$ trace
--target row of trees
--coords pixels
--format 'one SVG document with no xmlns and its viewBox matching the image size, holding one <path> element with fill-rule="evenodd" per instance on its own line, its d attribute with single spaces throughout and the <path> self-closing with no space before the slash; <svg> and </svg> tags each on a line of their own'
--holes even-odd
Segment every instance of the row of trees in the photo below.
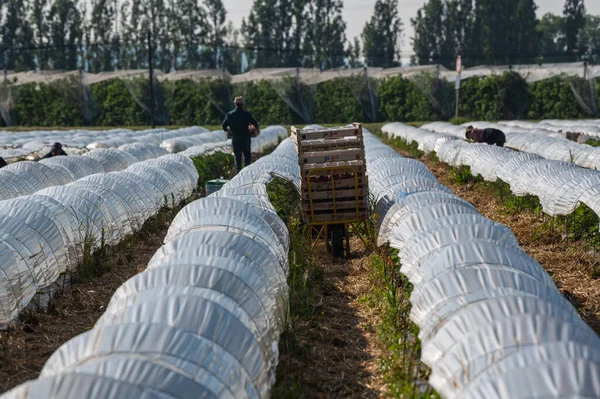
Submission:
<svg viewBox="0 0 600 399">
<path fill-rule="evenodd" d="M 566 62 L 582 60 L 600 62 L 600 17 L 586 14 L 584 0 L 565 0 L 563 15 L 546 14 L 539 21 L 536 15 L 537 6 L 534 0 L 428 0 L 411 22 L 415 29 L 413 47 L 415 54 L 413 61 L 419 64 L 441 64 L 453 69 L 457 55 L 461 54 L 467 66 L 491 64 L 516 64 L 548 62 Z"/>
<path fill-rule="evenodd" d="M 352 43 L 346 43 L 346 24 L 342 17 L 343 0 L 254 0 L 252 10 L 238 29 L 229 22 L 222 0 L 90 0 L 5 0 L 0 3 L 0 68 L 16 71 L 42 69 L 66 70 L 83 69 L 94 72 L 144 68 L 148 67 L 148 38 L 154 49 L 154 66 L 165 71 L 185 69 L 225 68 L 234 74 L 251 67 L 311 67 L 323 69 L 360 64 L 363 54 L 370 66 L 393 66 L 398 60 L 398 36 L 401 30 L 401 24 L 398 14 L 398 0 L 377 0 L 372 20 L 366 26 L 363 34 L 364 52 L 358 38 Z"/>
<path fill-rule="evenodd" d="M 238 29 L 229 22 L 222 0 L 3 0 L 0 4 L 0 67 L 10 70 L 58 69 L 63 70 L 83 69 L 93 72 L 148 68 L 148 40 L 154 48 L 154 66 L 165 71 L 184 69 L 226 68 L 234 74 L 255 67 L 304 67 L 324 69 L 352 66 L 392 67 L 398 65 L 400 57 L 399 38 L 403 28 L 399 13 L 399 0 L 375 0 L 373 15 L 364 27 L 360 38 L 346 38 L 346 22 L 342 19 L 343 0 L 254 0 L 251 11 Z M 537 20 L 535 0 L 422 0 L 426 3 L 410 21 L 416 31 L 412 40 L 415 64 L 442 64 L 453 69 L 457 54 L 462 55 L 466 65 L 573 61 L 581 59 L 600 61 L 600 16 L 586 15 L 584 0 L 566 0 L 563 15 L 548 14 Z"/>
</svg>

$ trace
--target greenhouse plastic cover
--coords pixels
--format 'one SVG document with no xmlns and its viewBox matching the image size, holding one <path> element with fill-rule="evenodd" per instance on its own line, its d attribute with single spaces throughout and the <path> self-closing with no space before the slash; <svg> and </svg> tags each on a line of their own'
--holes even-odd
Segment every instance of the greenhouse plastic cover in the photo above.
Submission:
<svg viewBox="0 0 600 399">
<path fill-rule="evenodd" d="M 148 153 L 153 153 L 152 157 L 157 157 L 165 154 L 148 147 L 150 146 L 157 147 L 167 140 L 185 140 L 191 137 L 197 136 L 209 131 L 201 127 L 189 127 L 175 130 L 156 129 L 141 131 L 133 131 L 125 129 L 117 129 L 101 131 L 74 130 L 60 131 L 0 132 L 0 155 L 10 162 L 15 159 L 27 157 L 31 155 L 39 158 L 50 151 L 51 145 L 56 142 L 60 142 L 66 152 L 70 155 L 81 155 L 89 150 L 106 149 L 117 149 L 125 150 L 139 160 L 148 159 Z M 213 136 L 221 136 L 220 141 L 225 141 L 224 132 Z"/>
<path fill-rule="evenodd" d="M 159 147 L 147 144 L 138 143 L 124 146 L 123 149 L 96 149 L 82 156 L 62 156 L 44 159 L 39 162 L 24 161 L 11 164 L 0 170 L 0 199 L 8 199 L 31 194 L 46 188 L 64 185 L 94 174 L 120 171 L 138 162 L 162 156 L 166 153 Z"/>
<path fill-rule="evenodd" d="M 366 74 L 372 79 L 384 79 L 389 77 L 402 75 L 411 78 L 426 73 L 432 74 L 453 82 L 456 76 L 456 72 L 448 69 L 441 65 L 426 65 L 424 66 L 406 66 L 387 68 L 362 67 L 343 69 L 336 69 L 321 71 L 315 68 L 257 68 L 241 74 L 232 75 L 221 69 L 195 70 L 180 70 L 167 73 L 154 69 L 154 73 L 159 81 L 177 81 L 183 79 L 230 79 L 232 83 L 240 83 L 276 80 L 294 78 L 311 85 L 344 76 L 362 75 Z M 461 73 L 461 79 L 465 80 L 474 77 L 480 77 L 500 75 L 511 72 L 519 74 L 529 83 L 561 76 L 571 76 L 592 79 L 600 76 L 600 67 L 582 62 L 564 63 L 531 64 L 513 65 L 484 65 L 463 69 Z M 148 76 L 148 70 L 139 69 L 137 70 L 124 70 L 109 72 L 92 73 L 81 71 L 45 71 L 9 72 L 6 76 L 7 80 L 11 82 L 11 86 L 33 83 L 47 83 L 69 78 L 74 78 L 91 85 L 112 79 L 125 79 L 137 76 Z"/>
<path fill-rule="evenodd" d="M 399 251 L 401 270 L 414 285 L 410 300 L 412 304 L 411 319 L 417 324 L 422 347 L 422 361 L 432 368 L 429 382 L 443 398 L 458 398 L 600 397 L 600 341 L 556 287 L 541 265 L 520 249 L 517 239 L 509 229 L 478 214 L 474 208 L 451 192 L 435 186 L 433 176 L 420 172 L 418 167 L 399 167 L 404 161 L 401 156 L 392 154 L 371 138 L 366 140 L 367 168 L 374 196 L 380 196 L 379 245 L 387 244 Z M 425 126 L 434 132 L 393 123 L 382 127 L 387 136 L 418 142 L 421 150 L 428 152 L 435 151 L 441 160 L 455 166 L 469 165 L 474 174 L 480 174 L 487 180 L 503 179 L 522 194 L 539 195 L 546 212 L 566 212 L 581 200 L 598 205 L 596 172 L 554 160 L 547 160 L 536 154 L 517 153 L 509 149 L 469 144 L 463 141 L 465 128 L 436 123 Z M 404 170 L 418 177 L 422 190 L 391 195 L 389 187 L 412 179 L 395 172 Z"/>
<path fill-rule="evenodd" d="M 165 140 L 160 144 L 160 147 L 165 149 L 171 153 L 178 153 L 186 150 L 194 146 L 223 142 L 227 139 L 225 131 L 219 130 L 221 131 L 203 132 L 199 134 L 185 137 L 174 138 Z"/>
<path fill-rule="evenodd" d="M 290 234 L 269 203 L 265 185 L 275 176 L 285 176 L 298 167 L 295 147 L 288 142 L 232 180 L 216 196 L 200 199 L 186 206 L 173 222 L 164 246 L 157 251 L 145 271 L 133 277 L 116 291 L 105 313 L 91 330 L 64 344 L 48 360 L 39 378 L 14 389 L 1 397 L 32 397 L 49 391 L 65 399 L 86 395 L 109 397 L 186 397 L 269 398 L 277 367 L 279 335 L 285 330 L 288 311 L 287 260 Z M 143 195 L 161 195 L 166 188 L 163 178 L 171 182 L 172 195 L 199 179 L 190 160 L 178 155 L 168 155 L 156 160 L 145 161 L 129 167 L 126 171 L 111 173 L 106 176 L 122 174 L 129 179 L 136 175 L 140 181 L 148 181 L 152 185 Z M 114 221 L 125 208 L 125 202 L 102 209 L 98 213 Z M 260 183 L 245 183 L 243 175 L 259 177 Z M 139 209 L 138 203 L 134 200 L 128 209 Z M 274 138 L 278 141 L 283 134 L 275 130 Z M 158 183 L 152 179 L 158 175 Z"/>
<path fill-rule="evenodd" d="M 597 171 L 592 155 L 598 151 L 596 148 L 572 142 L 565 139 L 546 138 L 539 132 L 533 135 L 552 142 L 540 142 L 528 140 L 530 133 L 514 133 L 512 137 L 525 137 L 522 145 L 515 146 L 519 151 L 482 144 L 469 144 L 459 139 L 443 142 L 436 151 L 439 159 L 453 166 L 470 166 L 472 175 L 480 175 L 487 181 L 501 180 L 509 184 L 513 194 L 520 196 L 532 195 L 539 198 L 543 211 L 552 216 L 567 215 L 575 211 L 580 204 L 585 204 L 600 216 L 600 204 L 598 200 L 600 193 L 600 171 Z M 457 126 L 441 122 L 434 122 L 422 127 L 433 131 L 419 129 L 426 137 L 432 134 L 444 137 L 449 133 L 463 136 L 464 126 Z M 405 135 L 406 128 L 401 122 L 385 125 L 383 129 L 390 136 L 419 142 L 423 139 L 417 134 Z M 479 126 L 486 126 L 491 124 L 473 122 Z M 505 129 L 509 125 L 492 125 Z M 522 152 L 535 149 L 536 153 Z M 511 139 L 506 143 L 511 147 Z M 555 150 L 564 155 L 558 156 Z M 532 125 L 522 122 L 527 126 Z"/>
<path fill-rule="evenodd" d="M 151 173 L 138 174 L 133 170 L 110 173 L 95 173 L 103 167 L 91 157 L 56 157 L 47 160 L 49 165 L 61 165 L 72 166 L 74 171 L 91 172 L 87 176 L 66 185 L 46 187 L 27 196 L 0 201 L 0 256 L 2 273 L 0 279 L 0 327 L 6 327 L 40 290 L 53 284 L 61 273 L 74 269 L 81 261 L 83 242 L 90 239 L 96 249 L 102 244 L 113 245 L 119 242 L 126 236 L 140 229 L 146 220 L 157 213 L 164 204 L 164 196 L 189 197 L 195 187 L 198 176 L 192 162 L 187 158 L 168 155 L 158 159 L 139 162 L 135 164 L 140 170 L 153 170 L 152 165 L 161 164 L 160 176 L 164 176 L 168 183 L 159 191 Z M 42 174 L 37 179 L 42 180 Z"/>
<path fill-rule="evenodd" d="M 155 254 L 147 269 L 118 288 L 105 314 L 90 331 L 62 345 L 48 361 L 39 379 L 27 383 L 5 394 L 2 398 L 43 396 L 50 392 L 64 398 L 81 397 L 82 393 L 107 397 L 157 396 L 164 397 L 269 397 L 275 374 L 279 333 L 283 331 L 287 309 L 287 259 L 282 259 L 289 238 L 279 236 L 283 226 L 275 217 L 264 186 L 275 176 L 285 176 L 298 169 L 293 140 L 287 139 L 270 155 L 248 167 L 214 196 L 191 203 L 173 226 L 168 242 Z M 365 131 L 367 171 L 376 164 L 374 194 L 387 204 L 384 224 L 388 237 L 401 237 L 404 244 L 399 252 L 403 274 L 408 266 L 412 278 L 418 279 L 410 299 L 413 305 L 411 317 L 420 328 L 424 361 L 432 367 L 430 382 L 444 397 L 511 398 L 550 397 L 600 397 L 599 368 L 600 340 L 562 296 L 539 264 L 522 252 L 511 230 L 474 212 L 436 214 L 439 209 L 474 209 L 462 200 L 445 202 L 453 193 L 415 165 L 414 160 L 406 161 L 406 170 L 415 172 L 414 178 L 396 179 L 403 157 L 390 153 L 376 138 Z M 170 161 L 182 167 L 179 173 L 187 184 L 190 172 L 174 157 Z M 398 186 L 389 193 L 387 178 Z M 224 215 L 221 222 L 213 215 Z M 229 216 L 240 215 L 239 221 Z"/>
</svg>

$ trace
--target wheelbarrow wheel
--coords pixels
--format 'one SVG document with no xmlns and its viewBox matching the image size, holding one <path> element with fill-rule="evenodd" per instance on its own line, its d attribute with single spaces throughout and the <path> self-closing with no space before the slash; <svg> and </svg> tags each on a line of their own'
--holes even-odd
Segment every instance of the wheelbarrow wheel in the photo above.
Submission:
<svg viewBox="0 0 600 399">
<path fill-rule="evenodd" d="M 344 225 L 340 226 L 336 226 L 331 229 L 331 249 L 333 257 L 338 258 L 343 258 L 345 254 L 344 241 Z"/>
</svg>

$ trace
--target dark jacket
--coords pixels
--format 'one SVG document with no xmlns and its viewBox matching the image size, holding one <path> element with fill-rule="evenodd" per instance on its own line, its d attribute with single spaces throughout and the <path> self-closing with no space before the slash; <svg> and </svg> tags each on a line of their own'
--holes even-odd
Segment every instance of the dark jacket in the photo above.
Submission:
<svg viewBox="0 0 600 399">
<path fill-rule="evenodd" d="M 488 128 L 484 129 L 473 129 L 470 134 L 470 139 L 477 143 L 486 143 L 492 145 L 496 144 L 502 146 L 503 146 L 506 141 L 505 134 L 501 130 L 493 128 Z"/>
<path fill-rule="evenodd" d="M 5 160 L 1 157 L 0 158 L 0 169 L 6 166 L 8 166 L 8 165 Z"/>
<path fill-rule="evenodd" d="M 67 156 L 67 153 L 63 150 L 61 149 L 59 154 L 55 155 L 51 151 L 42 157 L 44 159 L 51 158 L 55 156 Z"/>
<path fill-rule="evenodd" d="M 250 137 L 249 125 L 253 125 L 257 129 L 259 129 L 259 125 L 258 123 L 251 114 L 242 108 L 236 108 L 236 109 L 228 113 L 225 118 L 222 124 L 223 131 L 227 131 L 228 127 L 232 132 L 234 137 L 243 138 Z"/>
</svg>

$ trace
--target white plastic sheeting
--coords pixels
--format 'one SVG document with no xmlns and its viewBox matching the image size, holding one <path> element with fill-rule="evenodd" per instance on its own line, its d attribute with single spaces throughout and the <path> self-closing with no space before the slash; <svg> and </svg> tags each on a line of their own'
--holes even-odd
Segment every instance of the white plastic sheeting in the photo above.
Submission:
<svg viewBox="0 0 600 399">
<path fill-rule="evenodd" d="M 158 146 L 166 140 L 179 139 L 200 135 L 209 131 L 201 127 L 189 127 L 175 130 L 159 129 L 140 131 L 134 131 L 126 129 L 117 129 L 101 131 L 76 130 L 60 131 L 4 132 L 0 132 L 0 156 L 8 160 L 26 157 L 31 154 L 43 155 L 49 151 L 51 145 L 55 142 L 60 142 L 67 153 L 71 155 L 79 155 L 88 150 L 116 148 L 138 143 L 137 151 L 144 148 L 138 144 Z M 140 154 L 131 153 L 138 159 Z M 155 152 L 155 157 L 163 154 Z"/>
<path fill-rule="evenodd" d="M 67 342 L 49 358 L 39 378 L 7 392 L 2 398 L 26 398 L 51 394 L 64 399 L 85 397 L 269 398 L 278 359 L 278 340 L 285 327 L 288 313 L 288 267 L 289 233 L 268 199 L 265 184 L 275 176 L 289 177 L 299 184 L 299 170 L 294 142 L 288 138 L 270 155 L 247 167 L 216 194 L 191 203 L 180 212 L 171 225 L 163 246 L 155 253 L 146 270 L 123 284 L 114 294 L 105 312 L 93 329 Z M 126 171 L 107 175 L 132 174 L 146 178 L 142 171 L 159 174 L 153 164 L 166 162 L 180 166 L 180 174 L 197 180 L 185 166 L 192 163 L 181 155 L 168 155 L 157 159 L 136 164 Z M 162 179 L 149 189 L 161 193 L 164 188 Z M 170 172 L 171 168 L 164 165 L 160 170 Z M 171 190 L 175 192 L 180 188 L 175 185 Z"/>
<path fill-rule="evenodd" d="M 309 85 L 327 81 L 343 76 L 362 75 L 367 69 L 369 77 L 377 79 L 401 75 L 411 78 L 426 72 L 454 82 L 456 74 L 453 70 L 449 70 L 441 65 L 427 65 L 423 66 L 405 66 L 389 68 L 360 67 L 341 70 L 337 69 L 321 71 L 314 68 L 256 68 L 242 74 L 232 75 L 221 69 L 195 70 L 179 70 L 168 73 L 158 70 L 153 71 L 159 81 L 175 81 L 183 79 L 231 79 L 232 84 L 270 80 L 279 80 L 289 78 L 297 79 Z M 591 79 L 600 76 L 600 67 L 580 62 L 566 63 L 532 64 L 514 65 L 484 65 L 463 69 L 461 76 L 463 80 L 476 76 L 482 77 L 499 75 L 510 72 L 519 74 L 529 83 L 535 82 L 559 76 L 572 76 Z M 109 72 L 91 73 L 80 71 L 42 71 L 10 72 L 6 75 L 6 79 L 16 86 L 31 83 L 47 83 L 68 78 L 76 78 L 86 82 L 91 85 L 112 79 L 124 79 L 136 76 L 148 76 L 148 70 L 124 70 Z"/>
<path fill-rule="evenodd" d="M 431 368 L 430 384 L 444 398 L 467 398 L 600 397 L 600 340 L 557 289 L 544 269 L 521 249 L 516 238 L 508 228 L 482 216 L 467 202 L 436 186 L 434 177 L 424 172 L 412 161 L 392 153 L 371 136 L 365 143 L 369 175 L 374 196 L 381 198 L 379 244 L 388 244 L 399 251 L 402 272 L 414 286 L 410 299 L 412 306 L 410 317 L 419 327 L 419 335 L 422 345 L 422 361 Z M 520 173 L 518 166 L 529 163 L 540 163 L 542 169 L 556 171 L 546 164 L 565 166 L 556 162 L 520 156 L 511 150 L 469 144 L 439 135 L 440 144 L 431 132 L 415 130 L 399 124 L 390 124 L 383 128 L 389 135 L 428 144 L 424 150 L 437 151 L 438 156 L 455 165 L 468 164 L 485 159 L 486 165 L 478 165 L 491 177 L 513 153 L 518 161 L 510 164 Z M 388 187 L 402 184 L 415 179 L 426 183 L 419 189 L 395 190 L 403 195 L 390 196 Z M 523 187 L 532 187 L 545 184 L 529 177 Z"/>
<path fill-rule="evenodd" d="M 159 157 L 160 156 L 168 154 L 168 152 L 162 148 L 151 144 L 145 143 L 141 143 L 138 142 L 130 144 L 126 144 L 119 147 L 118 149 L 126 152 L 130 154 L 136 158 L 140 161 Z"/>
<path fill-rule="evenodd" d="M 481 175 L 485 181 L 501 180 L 509 184 L 512 193 L 518 196 L 532 195 L 539 198 L 543 211 L 551 216 L 571 214 L 582 203 L 591 208 L 595 213 L 600 215 L 600 171 L 580 167 L 568 161 L 547 159 L 537 153 L 547 153 L 552 147 L 541 144 L 536 153 L 523 152 L 485 144 L 470 144 L 460 139 L 446 140 L 450 132 L 465 128 L 443 123 L 430 123 L 427 128 L 444 131 L 444 133 L 439 133 L 407 127 L 400 123 L 393 123 L 384 126 L 383 131 L 391 137 L 398 137 L 408 141 L 429 142 L 437 135 L 441 141 L 435 148 L 429 147 L 429 151 L 436 151 L 438 158 L 452 166 L 470 166 L 472 175 Z M 581 144 L 572 144 L 581 148 Z M 573 143 L 566 140 L 560 142 Z"/>
<path fill-rule="evenodd" d="M 198 175 L 192 161 L 183 156 L 167 155 L 160 158 L 139 162 L 122 172 L 106 173 L 95 173 L 93 165 L 102 170 L 102 165 L 90 157 L 58 157 L 49 159 L 48 165 L 63 167 L 73 166 L 74 177 L 83 170 L 89 175 L 66 185 L 48 187 L 29 195 L 0 202 L 0 327 L 6 327 L 31 300 L 39 290 L 55 282 L 60 274 L 75 267 L 80 261 L 85 240 L 97 247 L 102 243 L 113 245 L 119 242 L 126 236 L 140 229 L 144 222 L 159 211 L 167 199 L 181 200 L 190 196 L 197 183 Z M 38 170 L 53 170 L 40 162 Z M 164 179 L 164 184 L 156 183 L 159 178 Z"/>
<path fill-rule="evenodd" d="M 0 200 L 13 198 L 34 193 L 45 188 L 64 185 L 94 174 L 120 171 L 140 161 L 151 159 L 166 154 L 162 148 L 148 144 L 137 143 L 123 146 L 123 149 L 95 149 L 83 156 L 63 156 L 44 159 L 39 162 L 24 161 L 11 164 L 0 170 Z"/>
<path fill-rule="evenodd" d="M 164 140 L 159 146 L 171 153 L 176 153 L 184 151 L 191 147 L 206 144 L 223 142 L 227 139 L 225 131 L 219 130 L 221 131 L 205 132 L 195 135 Z"/>
<path fill-rule="evenodd" d="M 251 142 L 251 149 L 252 153 L 260 153 L 264 151 L 267 147 L 276 146 L 280 141 L 289 136 L 289 134 L 286 128 L 282 126 L 270 126 L 266 128 L 261 130 L 261 134 L 257 138 L 253 138 Z"/>
<path fill-rule="evenodd" d="M 424 125 L 420 128 L 429 131 L 457 136 L 461 138 L 465 138 L 465 129 L 468 124 L 478 128 L 496 128 L 502 130 L 506 136 L 506 147 L 512 148 L 522 152 L 534 153 L 546 159 L 571 163 L 582 167 L 596 170 L 600 168 L 600 148 L 567 140 L 566 136 L 567 132 L 580 132 L 585 131 L 586 136 L 596 138 L 600 137 L 600 125 L 596 123 L 594 127 L 578 127 L 574 121 L 571 127 L 559 127 L 543 123 L 537 124 L 529 122 L 515 121 L 497 124 L 486 122 L 469 122 L 459 126 L 444 122 L 436 122 Z M 401 129 L 400 124 L 396 126 L 391 126 L 392 130 Z M 599 134 L 593 134 L 597 129 Z"/>
<path fill-rule="evenodd" d="M 232 152 L 231 139 L 226 141 L 217 143 L 210 143 L 193 146 L 178 154 L 192 158 L 200 156 L 213 154 L 217 152 L 221 152 L 227 154 Z"/>
</svg>

